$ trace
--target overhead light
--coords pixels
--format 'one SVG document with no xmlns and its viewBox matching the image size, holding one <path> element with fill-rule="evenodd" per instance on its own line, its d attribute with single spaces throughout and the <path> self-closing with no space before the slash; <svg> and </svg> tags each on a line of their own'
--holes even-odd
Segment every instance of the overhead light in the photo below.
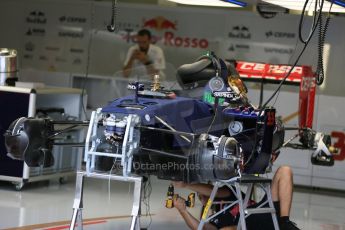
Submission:
<svg viewBox="0 0 345 230">
<path fill-rule="evenodd" d="M 243 7 L 247 5 L 246 3 L 241 1 L 235 0 L 167 0 L 173 2 L 180 4 L 189 5 L 207 6 L 224 7 Z"/>
<path fill-rule="evenodd" d="M 305 3 L 305 0 L 262 0 L 265 2 L 283 7 L 292 10 L 303 10 L 303 7 Z M 334 4 L 333 4 L 331 12 L 334 12 L 345 13 L 345 2 L 340 0 L 334 0 Z M 332 0 L 328 0 L 330 1 L 324 1 L 322 12 L 328 12 L 330 8 Z M 310 0 L 306 8 L 307 11 L 312 10 L 314 10 L 315 4 L 315 0 Z"/>
</svg>

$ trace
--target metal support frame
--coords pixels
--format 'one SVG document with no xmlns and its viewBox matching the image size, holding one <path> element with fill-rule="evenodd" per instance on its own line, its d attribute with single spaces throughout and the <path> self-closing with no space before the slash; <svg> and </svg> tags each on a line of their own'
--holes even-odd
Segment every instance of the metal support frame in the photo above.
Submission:
<svg viewBox="0 0 345 230">
<path fill-rule="evenodd" d="M 270 180 L 268 179 L 252 175 L 243 175 L 245 176 L 234 177 L 227 181 L 216 182 L 214 186 L 208 201 L 204 209 L 204 211 L 197 230 L 202 230 L 204 225 L 212 219 L 217 216 L 221 213 L 229 209 L 233 206 L 237 204 L 239 205 L 239 209 L 240 217 L 237 229 L 246 230 L 246 219 L 249 215 L 254 214 L 269 213 L 271 214 L 275 230 L 279 230 L 279 227 L 275 210 L 272 199 L 271 190 Z M 229 187 L 238 200 L 232 202 L 216 213 L 208 217 L 209 210 L 213 203 L 216 194 L 219 188 L 224 185 Z M 252 193 L 254 188 L 254 184 L 259 185 L 263 190 L 266 195 L 267 199 L 256 208 L 248 208 L 247 206 Z M 243 200 L 241 186 L 245 185 L 244 186 L 246 187 L 245 196 Z M 262 207 L 268 203 L 269 207 L 267 209 Z M 233 185 L 235 188 L 234 190 Z"/>
<path fill-rule="evenodd" d="M 86 161 L 86 171 L 88 174 L 93 172 L 95 166 L 96 156 L 105 156 L 113 158 L 121 161 L 121 165 L 123 168 L 122 176 L 126 176 L 130 175 L 131 171 L 133 155 L 139 148 L 139 137 L 135 137 L 134 131 L 135 127 L 139 125 L 140 119 L 138 115 L 132 114 L 128 114 L 126 129 L 122 145 L 122 153 L 113 153 L 97 152 L 96 150 L 98 142 L 98 138 L 100 133 L 98 131 L 98 122 L 102 115 L 100 108 L 96 111 L 92 112 L 89 126 L 86 138 L 85 145 L 85 150 L 84 161 Z"/>
<path fill-rule="evenodd" d="M 142 181 L 142 177 L 134 175 L 131 175 L 133 154 L 138 150 L 139 142 L 139 137 L 135 135 L 134 131 L 135 127 L 139 125 L 140 119 L 136 114 L 129 114 L 127 117 L 127 123 L 122 145 L 122 151 L 120 153 L 116 152 L 116 153 L 97 152 L 98 137 L 101 133 L 98 129 L 99 125 L 99 121 L 102 117 L 101 108 L 96 111 L 92 112 L 85 143 L 85 150 L 84 159 L 86 162 L 86 171 L 78 171 L 77 174 L 75 196 L 73 206 L 73 213 L 70 225 L 70 230 L 74 229 L 76 226 L 82 230 L 83 186 L 84 188 L 84 178 L 89 177 L 101 179 L 130 182 L 134 183 L 133 199 L 133 203 L 131 215 L 132 217 L 130 230 L 140 230 L 140 216 Z M 121 166 L 123 167 L 121 174 L 102 173 L 94 171 L 95 167 L 96 156 L 104 156 L 112 158 L 116 161 L 121 162 Z"/>
<path fill-rule="evenodd" d="M 69 229 L 72 230 L 76 227 L 80 230 L 83 230 L 82 219 L 83 200 L 84 178 L 89 177 L 101 179 L 129 182 L 134 182 L 133 199 L 133 203 L 131 215 L 132 217 L 130 230 L 140 230 L 140 217 L 141 197 L 142 181 L 142 177 L 128 176 L 110 175 L 106 173 L 87 173 L 84 171 L 78 171 L 77 174 L 75 196 L 73 206 L 73 213 Z"/>
</svg>

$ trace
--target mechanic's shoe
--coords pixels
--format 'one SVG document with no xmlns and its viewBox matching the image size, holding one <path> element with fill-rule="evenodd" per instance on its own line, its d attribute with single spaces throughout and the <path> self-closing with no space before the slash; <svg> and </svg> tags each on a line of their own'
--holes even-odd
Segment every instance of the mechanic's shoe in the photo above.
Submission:
<svg viewBox="0 0 345 230">
<path fill-rule="evenodd" d="M 288 221 L 280 222 L 280 230 L 300 230 L 297 226 L 297 224 L 289 220 Z"/>
</svg>

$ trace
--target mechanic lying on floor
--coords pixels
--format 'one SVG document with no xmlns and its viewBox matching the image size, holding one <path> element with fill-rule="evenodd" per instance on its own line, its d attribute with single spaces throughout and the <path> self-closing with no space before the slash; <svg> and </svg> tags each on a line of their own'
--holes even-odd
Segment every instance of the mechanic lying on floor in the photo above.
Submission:
<svg viewBox="0 0 345 230">
<path fill-rule="evenodd" d="M 293 188 L 293 176 L 291 168 L 287 166 L 280 166 L 277 170 L 272 181 L 271 189 L 272 197 L 276 211 L 280 228 L 280 230 L 298 230 L 299 228 L 289 218 L 292 200 Z M 235 204 L 235 206 L 217 216 L 208 223 L 204 224 L 204 229 L 211 230 L 215 229 L 228 230 L 236 230 L 239 218 L 239 212 Z M 248 230 L 269 230 L 274 229 L 271 213 L 265 213 L 263 214 L 252 214 L 246 218 L 246 225 Z M 188 184 L 181 182 L 173 182 L 173 185 L 177 188 L 186 188 L 197 192 L 202 204 L 205 205 L 212 191 L 213 186 L 209 184 Z M 186 203 L 184 199 L 180 197 L 175 197 L 174 201 L 174 205 L 181 215 L 190 229 L 197 230 L 200 221 L 197 219 L 188 212 L 186 208 Z M 218 189 L 216 196 L 216 201 L 233 201 L 237 199 L 228 186 L 224 186 Z M 213 212 L 216 212 L 220 210 L 220 205 L 215 205 Z M 262 201 L 255 204 L 250 204 L 249 207 L 256 207 L 260 205 Z"/>
</svg>

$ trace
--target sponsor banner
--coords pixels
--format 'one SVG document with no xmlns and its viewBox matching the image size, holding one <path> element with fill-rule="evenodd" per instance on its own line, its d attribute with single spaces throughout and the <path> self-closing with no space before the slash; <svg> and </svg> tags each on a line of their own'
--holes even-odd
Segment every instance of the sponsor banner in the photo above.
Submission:
<svg viewBox="0 0 345 230">
<path fill-rule="evenodd" d="M 288 44 L 273 43 L 265 41 L 259 42 L 255 40 L 251 41 L 252 40 L 230 40 L 228 41 L 224 41 L 221 47 L 221 55 L 229 59 L 245 60 L 257 62 L 261 62 L 277 64 L 288 64 L 292 62 L 291 56 L 295 53 L 295 42 Z"/>
<path fill-rule="evenodd" d="M 3 35 L 0 39 L 5 46 L 14 47 L 13 42 L 20 45 L 20 54 L 28 56 L 21 65 L 26 68 L 48 69 L 47 61 L 41 63 L 38 58 L 45 55 L 57 71 L 84 72 L 85 67 L 89 37 L 92 33 L 90 72 L 97 75 L 112 75 L 117 72 L 121 71 L 128 47 L 135 44 L 135 33 L 142 28 L 148 28 L 152 33 L 154 42 L 163 48 L 169 68 L 165 75 L 174 80 L 176 70 L 180 65 L 193 62 L 207 50 L 214 51 L 219 57 L 231 59 L 278 64 L 287 63 L 291 64 L 295 59 L 290 57 L 294 53 L 298 32 L 299 15 L 278 15 L 272 20 L 263 19 L 255 13 L 224 9 L 214 9 L 183 7 L 174 8 L 170 7 L 160 7 L 152 5 L 118 4 L 116 22 L 117 31 L 113 33 L 107 32 L 106 27 L 110 22 L 111 2 L 63 2 L 55 0 L 43 4 L 33 0 L 28 0 L 11 8 L 5 7 L 11 3 L 5 1 L 0 3 L 3 9 L 17 9 L 19 17 L 11 17 L 4 11 L 0 18 L 5 22 L 8 16 L 14 28 L 21 28 L 11 35 L 12 39 L 8 39 L 8 35 Z M 334 18 L 327 34 L 326 42 L 329 46 L 332 53 L 329 58 L 326 73 L 334 78 L 340 77 L 345 67 L 341 62 L 341 56 L 345 51 L 345 47 L 333 45 L 340 44 L 344 39 L 345 31 L 337 29 L 343 25 L 344 20 L 340 18 Z M 317 56 L 316 42 L 312 40 L 299 64 L 316 66 Z M 335 82 L 327 82 L 327 87 L 337 88 L 338 93 L 342 91 L 341 86 Z M 68 61 L 55 63 L 56 57 L 63 57 Z M 306 24 L 310 23 L 310 17 L 306 17 Z M 104 60 L 110 61 L 109 65 L 104 65 Z M 82 59 L 82 65 L 72 63 L 81 63 L 76 58 Z M 33 45 L 27 45 L 30 41 Z"/>
<path fill-rule="evenodd" d="M 90 13 L 90 4 L 70 3 L 59 4 L 58 1 L 47 4 L 38 3 L 33 1 L 29 2 L 23 6 L 24 10 L 23 19 L 24 26 L 23 35 L 23 44 L 25 52 L 23 55 L 22 68 L 37 69 L 47 71 L 74 72 L 85 72 L 86 66 L 86 51 L 89 37 L 88 37 Z"/>
<path fill-rule="evenodd" d="M 236 66 L 237 70 L 242 77 L 247 78 L 251 78 L 266 79 L 279 81 L 283 79 L 290 70 L 291 70 L 292 66 L 286 65 L 279 65 L 260 63 L 250 62 L 238 61 Z M 299 83 L 301 82 L 303 76 L 310 75 L 311 71 L 310 67 L 306 66 L 295 66 L 286 80 L 287 81 Z"/>
<path fill-rule="evenodd" d="M 283 15 L 270 20 L 264 19 L 256 14 L 241 12 L 235 12 L 230 14 L 226 14 L 224 20 L 229 23 L 224 24 L 224 39 L 221 46 L 221 55 L 229 59 L 245 60 L 249 61 L 279 64 L 287 64 L 291 63 L 290 58 L 294 51 L 297 38 L 297 33 L 298 17 L 291 15 Z M 302 63 L 306 65 L 310 63 Z"/>
<path fill-rule="evenodd" d="M 137 31 L 142 28 L 148 28 L 152 33 L 154 43 L 163 48 L 169 68 L 165 74 L 173 80 L 175 76 L 176 68 L 183 64 L 192 62 L 208 50 L 214 51 L 218 56 L 229 59 L 245 60 L 280 64 L 289 62 L 291 55 L 294 51 L 298 18 L 293 15 L 285 15 L 268 21 L 253 13 L 233 11 L 229 15 L 229 10 L 215 9 L 170 8 L 130 4 L 118 4 L 118 13 L 116 19 L 116 31 L 112 34 L 105 29 L 110 22 L 110 3 L 99 2 L 91 4 L 87 3 L 80 4 L 71 2 L 60 4 L 56 1 L 47 4 L 31 2 L 25 5 L 23 17 L 24 28 L 23 35 L 25 52 L 35 52 L 34 57 L 22 63 L 24 67 L 44 69 L 83 72 L 86 62 L 88 38 L 93 35 L 91 47 L 91 61 L 89 70 L 94 74 L 101 75 L 112 75 L 122 69 L 123 62 L 128 48 L 135 43 L 135 36 Z M 39 56 L 46 56 L 50 63 L 50 66 L 40 62 Z M 56 57 L 64 57 L 65 62 L 56 62 Z M 34 51 L 30 51 L 31 47 L 27 45 L 28 41 L 34 44 Z M 112 60 L 110 65 L 104 65 L 104 60 Z M 90 30 L 91 23 L 94 29 Z"/>
</svg>

